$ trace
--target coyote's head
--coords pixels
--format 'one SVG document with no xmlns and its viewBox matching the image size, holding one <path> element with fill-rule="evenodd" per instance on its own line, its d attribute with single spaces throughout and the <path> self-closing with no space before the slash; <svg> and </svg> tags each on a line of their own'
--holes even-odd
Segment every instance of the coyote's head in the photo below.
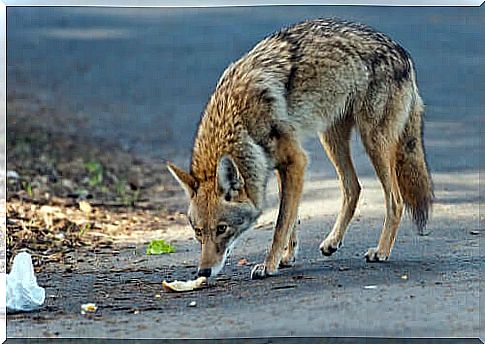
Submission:
<svg viewBox="0 0 485 344">
<path fill-rule="evenodd" d="M 223 155 L 218 162 L 215 177 L 204 180 L 198 180 L 192 175 L 169 163 L 167 167 L 189 196 L 188 219 L 195 233 L 195 237 L 201 244 L 201 257 L 198 270 L 198 275 L 208 277 L 217 275 L 223 267 L 226 259 L 229 255 L 236 241 L 242 234 L 253 226 L 261 212 L 254 204 L 245 192 L 244 180 L 234 160 L 227 155 Z"/>
</svg>

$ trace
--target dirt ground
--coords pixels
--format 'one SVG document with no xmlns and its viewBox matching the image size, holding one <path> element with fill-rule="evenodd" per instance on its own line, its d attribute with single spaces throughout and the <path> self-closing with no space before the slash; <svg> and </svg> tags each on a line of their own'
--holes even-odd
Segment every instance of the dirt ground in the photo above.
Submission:
<svg viewBox="0 0 485 344">
<path fill-rule="evenodd" d="M 227 51 L 236 56 L 261 34 L 283 22 L 329 12 L 340 16 L 353 17 L 390 29 L 401 15 L 392 9 L 297 8 L 293 11 L 264 9 L 248 17 L 247 9 L 229 10 L 220 23 L 228 32 L 209 24 L 221 14 L 213 9 L 201 16 L 199 10 L 158 12 L 137 9 L 125 10 L 17 10 L 9 12 L 9 74 L 7 134 L 7 270 L 12 257 L 23 248 L 32 253 L 39 285 L 46 289 L 46 302 L 39 311 L 7 315 L 7 337 L 188 338 L 215 338 L 285 336 L 454 337 L 478 337 L 484 326 L 480 311 L 480 295 L 483 291 L 481 239 L 479 200 L 479 157 L 480 117 L 483 111 L 476 73 L 469 72 L 484 63 L 473 42 L 479 17 L 473 12 L 410 10 L 410 21 L 424 29 L 429 48 L 400 25 L 394 33 L 408 42 L 422 68 L 419 77 L 428 108 L 425 126 L 425 142 L 435 187 L 436 200 L 427 236 L 418 236 L 407 217 L 403 222 L 391 258 L 384 264 L 366 264 L 363 254 L 377 243 L 383 220 L 384 204 L 381 189 L 356 134 L 352 138 L 354 160 L 363 189 L 356 216 L 348 231 L 343 248 L 330 258 L 322 257 L 317 247 L 332 227 L 341 202 L 335 172 L 316 139 L 305 144 L 311 158 L 301 206 L 300 253 L 296 265 L 266 280 L 250 281 L 251 266 L 262 261 L 270 243 L 277 210 L 276 182 L 271 178 L 267 198 L 267 208 L 256 228 L 241 240 L 220 275 L 201 290 L 181 294 L 164 292 L 161 281 L 195 277 L 199 250 L 185 219 L 186 197 L 165 169 L 165 157 L 188 166 L 191 138 L 210 88 L 231 57 L 222 54 Z M 179 63 L 187 67 L 163 66 L 165 73 L 188 73 L 162 99 L 151 91 L 161 79 L 152 79 L 154 60 L 162 61 L 168 50 L 180 53 Z M 113 56 L 125 56 L 120 61 L 130 61 L 127 48 L 137 46 L 145 69 L 118 65 L 112 70 Z M 174 254 L 146 255 L 146 248 L 151 239 L 163 239 L 177 248 Z M 117 69 L 125 70 L 128 81 L 145 85 L 133 99 L 123 94 L 127 86 Z M 206 42 L 188 34 L 188 24 L 206 31 Z M 81 304 L 96 302 L 97 312 L 81 314 Z M 146 102 L 146 118 L 127 115 Z M 123 27 L 125 31 L 101 30 L 100 23 Z M 88 39 L 77 31 L 81 22 L 92 35 Z M 230 19 L 236 22 L 246 34 L 231 31 Z M 459 89 L 450 90 L 451 78 L 458 76 Z M 95 103 L 92 96 L 102 94 L 106 103 Z M 194 97 L 192 102 L 178 103 L 182 95 Z M 205 73 L 189 79 L 194 67 Z M 103 45 L 104 34 L 117 36 Z M 178 40 L 161 33 L 178 32 Z M 135 34 L 144 27 L 142 39 Z M 59 54 L 51 53 L 55 44 Z"/>
</svg>

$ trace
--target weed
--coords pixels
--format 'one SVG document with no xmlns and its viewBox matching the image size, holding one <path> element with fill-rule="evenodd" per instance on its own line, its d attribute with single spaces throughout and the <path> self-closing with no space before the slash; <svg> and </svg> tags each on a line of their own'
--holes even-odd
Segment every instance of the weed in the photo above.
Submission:
<svg viewBox="0 0 485 344">
<path fill-rule="evenodd" d="M 94 162 L 88 162 L 84 164 L 84 166 L 89 174 L 89 184 L 91 187 L 95 187 L 101 184 L 103 180 L 103 167 L 100 163 Z"/>
<path fill-rule="evenodd" d="M 134 206 L 137 201 L 138 201 L 139 197 L 140 190 L 138 189 L 131 192 L 127 190 L 126 186 L 126 182 L 125 180 L 121 180 L 116 178 L 115 187 L 117 195 L 119 196 L 123 204 L 127 206 Z"/>
<path fill-rule="evenodd" d="M 26 181 L 22 181 L 22 187 L 27 193 L 30 198 L 33 198 L 33 188 L 30 182 Z"/>
<path fill-rule="evenodd" d="M 91 229 L 91 224 L 89 223 L 87 223 L 82 226 L 81 227 L 80 231 L 79 232 L 79 236 L 81 237 L 87 232 Z"/>
</svg>

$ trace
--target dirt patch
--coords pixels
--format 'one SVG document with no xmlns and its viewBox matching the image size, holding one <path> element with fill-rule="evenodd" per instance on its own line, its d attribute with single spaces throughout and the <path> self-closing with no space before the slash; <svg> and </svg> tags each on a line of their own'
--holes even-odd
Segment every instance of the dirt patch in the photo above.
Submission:
<svg viewBox="0 0 485 344">
<path fill-rule="evenodd" d="M 186 224 L 183 209 L 174 202 L 166 202 L 171 198 L 180 194 L 178 186 L 168 172 L 164 162 L 138 158 L 133 153 L 124 151 L 111 143 L 98 140 L 94 142 L 76 135 L 72 127 L 71 116 L 65 114 L 63 121 L 71 124 L 64 126 L 60 123 L 59 114 L 44 107 L 38 107 L 36 116 L 32 116 L 33 108 L 27 108 L 19 101 L 12 100 L 9 104 L 9 110 L 15 114 L 9 117 L 7 143 L 7 268 L 18 251 L 26 249 L 32 254 L 36 271 L 40 271 L 46 262 L 63 262 L 68 252 L 106 248 L 112 248 L 131 242 L 145 242 L 164 235 L 175 238 L 178 230 L 183 232 Z"/>
</svg>

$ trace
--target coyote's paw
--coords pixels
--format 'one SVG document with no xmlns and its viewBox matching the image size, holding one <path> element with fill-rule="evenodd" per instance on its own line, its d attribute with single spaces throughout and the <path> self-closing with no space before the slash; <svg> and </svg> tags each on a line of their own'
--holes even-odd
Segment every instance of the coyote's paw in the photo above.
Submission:
<svg viewBox="0 0 485 344">
<path fill-rule="evenodd" d="M 324 256 L 330 256 L 334 253 L 341 247 L 342 247 L 342 243 L 341 241 L 337 241 L 333 239 L 329 239 L 327 238 L 321 243 L 319 248 Z"/>
<path fill-rule="evenodd" d="M 264 264 L 256 264 L 251 271 L 251 279 L 255 280 L 256 279 L 263 279 L 267 277 L 266 265 Z"/>
<path fill-rule="evenodd" d="M 285 268 L 293 266 L 296 260 L 296 257 L 298 249 L 298 245 L 296 241 L 292 241 L 285 250 L 284 254 L 279 264 L 280 269 L 281 268 Z"/>
<path fill-rule="evenodd" d="M 266 264 L 262 263 L 263 264 L 256 264 L 253 268 L 251 272 L 251 279 L 263 279 L 270 276 L 274 275 L 277 273 L 277 269 L 275 269 L 271 270 Z"/>
<path fill-rule="evenodd" d="M 365 257 L 367 262 L 384 262 L 388 260 L 389 257 L 390 256 L 383 253 L 379 252 L 377 248 L 370 248 L 365 255 Z"/>
<path fill-rule="evenodd" d="M 281 268 L 285 268 L 292 267 L 294 264 L 296 260 L 297 259 L 293 256 L 286 256 L 284 257 L 283 257 L 279 264 L 280 269 Z"/>
</svg>

